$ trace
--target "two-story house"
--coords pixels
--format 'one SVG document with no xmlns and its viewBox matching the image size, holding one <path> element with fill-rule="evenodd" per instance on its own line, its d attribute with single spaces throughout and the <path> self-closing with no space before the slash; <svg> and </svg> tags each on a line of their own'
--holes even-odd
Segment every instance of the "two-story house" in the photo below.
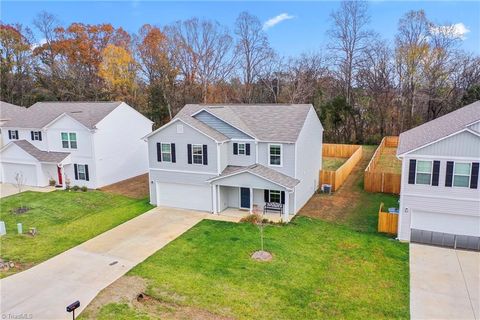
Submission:
<svg viewBox="0 0 480 320">
<path fill-rule="evenodd" d="M 402 174 L 398 234 L 400 240 L 434 244 L 460 248 L 480 249 L 480 191 L 479 186 L 480 138 L 480 100 L 401 134 L 396 155 L 402 160 Z"/>
<path fill-rule="evenodd" d="M 25 109 L 27 108 L 0 101 L 0 129 L 1 131 L 1 128 L 5 123 L 14 118 L 20 117 L 23 112 L 27 110 Z M 4 146 L 3 136 L 0 130 L 0 144 L 0 148 Z"/>
<path fill-rule="evenodd" d="M 265 203 L 280 204 L 284 220 L 297 213 L 317 189 L 322 160 L 322 140 L 323 128 L 312 105 L 203 105 L 189 104 L 182 109 L 173 120 L 147 136 L 149 149 L 150 202 L 155 205 L 191 209 L 218 213 L 228 208 L 236 208 L 250 211 L 263 210 Z"/>
<path fill-rule="evenodd" d="M 147 145 L 142 138 L 152 131 L 152 122 L 130 106 L 123 102 L 39 102 L 24 110 L 1 124 L 1 134 L 4 145 L 0 151 L 0 178 L 3 183 L 16 183 L 16 177 L 21 176 L 24 184 L 34 186 L 46 186 L 55 179 L 55 185 L 64 187 L 67 180 L 72 185 L 85 186 L 89 188 L 97 188 L 148 172 L 148 162 Z"/>
</svg>

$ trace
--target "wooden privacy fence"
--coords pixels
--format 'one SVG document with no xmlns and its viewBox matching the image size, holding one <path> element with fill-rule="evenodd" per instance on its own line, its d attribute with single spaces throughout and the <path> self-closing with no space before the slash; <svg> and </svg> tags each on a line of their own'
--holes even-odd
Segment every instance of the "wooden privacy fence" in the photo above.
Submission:
<svg viewBox="0 0 480 320">
<path fill-rule="evenodd" d="M 386 233 L 390 234 L 394 234 L 396 235 L 398 231 L 398 218 L 399 214 L 395 213 L 391 213 L 382 211 L 384 205 L 385 204 L 381 203 L 378 214 L 378 232 Z"/>
<path fill-rule="evenodd" d="M 382 139 L 380 144 L 376 150 L 373 156 L 364 172 L 364 190 L 368 192 L 379 192 L 395 194 L 400 194 L 401 174 L 397 173 L 382 172 L 377 166 L 378 162 L 385 147 L 398 147 L 398 136 L 387 136 Z"/>
<path fill-rule="evenodd" d="M 322 155 L 325 157 L 337 157 L 348 158 L 348 160 L 340 167 L 335 171 L 323 170 L 320 171 L 320 177 L 319 177 L 321 184 L 330 184 L 332 187 L 332 191 L 337 191 L 344 182 L 355 166 L 360 160 L 362 157 L 362 147 L 358 145 L 329 144 L 328 144 L 323 144 L 322 151 Z"/>
</svg>

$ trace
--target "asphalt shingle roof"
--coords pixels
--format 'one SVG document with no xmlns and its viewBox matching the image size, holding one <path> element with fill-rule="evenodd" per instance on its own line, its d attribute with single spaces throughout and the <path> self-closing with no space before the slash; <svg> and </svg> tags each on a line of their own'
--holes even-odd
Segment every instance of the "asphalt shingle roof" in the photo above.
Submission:
<svg viewBox="0 0 480 320">
<path fill-rule="evenodd" d="M 24 114 L 24 113 L 27 109 L 23 107 L 0 101 L 0 123 L 19 117 Z"/>
<path fill-rule="evenodd" d="M 7 127 L 30 128 L 42 128 L 61 115 L 65 113 L 78 121 L 87 127 L 91 129 L 117 107 L 123 102 L 38 102 L 28 108 L 19 116 L 13 118 L 3 125 Z"/>
<path fill-rule="evenodd" d="M 19 140 L 15 141 L 11 141 L 32 156 L 40 162 L 59 163 L 67 157 L 71 153 L 65 152 L 51 152 L 43 151 L 37 148 L 29 142 L 25 140 Z"/>
<path fill-rule="evenodd" d="M 397 149 L 397 156 L 413 150 L 457 132 L 467 127 L 473 123 L 480 120 L 480 101 L 476 101 L 476 102 L 449 113 L 443 116 L 411 129 L 400 134 L 399 141 L 399 145 Z"/>
<path fill-rule="evenodd" d="M 204 109 L 226 122 L 252 136 L 262 141 L 283 142 L 292 143 L 296 141 L 303 126 L 309 110 L 314 107 L 309 104 L 259 104 L 253 105 L 247 104 L 213 105 L 187 104 L 175 117 L 184 120 L 194 119 L 194 126 L 198 126 L 204 123 L 191 116 L 203 109 Z M 198 129 L 211 136 L 218 135 L 219 140 L 228 140 L 228 138 L 211 127 L 207 126 Z"/>
<path fill-rule="evenodd" d="M 284 174 L 272 169 L 259 164 L 255 164 L 248 166 L 227 166 L 220 175 L 216 177 L 209 180 L 211 181 L 223 178 L 234 174 L 238 174 L 246 172 L 254 174 L 268 180 L 285 187 L 289 189 L 293 189 L 300 181 L 294 178 Z"/>
</svg>

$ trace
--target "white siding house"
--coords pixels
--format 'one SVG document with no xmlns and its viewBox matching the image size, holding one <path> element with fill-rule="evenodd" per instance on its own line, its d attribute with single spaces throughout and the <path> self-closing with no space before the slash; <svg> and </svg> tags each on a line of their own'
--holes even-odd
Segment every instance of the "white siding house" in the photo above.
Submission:
<svg viewBox="0 0 480 320">
<path fill-rule="evenodd" d="M 480 132 L 477 125 L 480 121 L 480 102 L 476 102 L 401 134 L 398 149 L 398 157 L 402 159 L 402 175 L 400 201 L 399 232 L 398 236 L 400 240 L 427 243 L 446 246 L 480 250 L 480 191 L 478 184 L 480 153 Z"/>
<path fill-rule="evenodd" d="M 33 105 L 22 112 L 20 116 L 15 116 L 1 124 L 2 136 L 4 145 L 0 151 L 0 167 L 2 182 L 15 184 L 15 178 L 18 174 L 22 175 L 26 185 L 39 186 L 47 186 L 50 180 L 54 180 L 57 186 L 65 187 L 67 180 L 73 185 L 97 188 L 148 172 L 147 146 L 142 138 L 152 131 L 152 122 L 123 102 L 41 102 Z"/>
<path fill-rule="evenodd" d="M 147 136 L 150 168 L 149 173 L 151 203 L 157 205 L 184 208 L 218 213 L 228 208 L 236 208 L 251 211 L 262 210 L 266 207 L 278 207 L 285 221 L 299 211 L 317 189 L 319 184 L 318 179 L 321 166 L 321 153 L 323 129 L 314 109 L 311 105 L 186 105 L 172 121 Z"/>
</svg>

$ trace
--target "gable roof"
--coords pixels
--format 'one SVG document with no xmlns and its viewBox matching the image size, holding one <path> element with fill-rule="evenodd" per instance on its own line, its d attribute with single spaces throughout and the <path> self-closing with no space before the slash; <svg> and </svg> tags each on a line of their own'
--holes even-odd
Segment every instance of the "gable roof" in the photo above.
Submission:
<svg viewBox="0 0 480 320">
<path fill-rule="evenodd" d="M 8 121 L 17 117 L 18 117 L 24 113 L 27 109 L 24 107 L 19 106 L 11 104 L 6 102 L 0 101 L 0 123 L 6 121 Z"/>
<path fill-rule="evenodd" d="M 229 139 L 214 129 L 194 118 L 195 114 L 202 110 L 208 111 L 213 115 L 251 136 L 263 141 L 267 141 L 295 143 L 303 126 L 309 111 L 313 108 L 311 104 L 237 104 L 215 105 L 188 104 L 182 108 L 175 118 L 181 118 L 182 120 L 189 121 L 201 131 L 205 130 L 209 132 L 209 135 L 213 135 L 212 130 L 223 137 L 221 139 Z"/>
<path fill-rule="evenodd" d="M 16 145 L 32 156 L 40 162 L 59 163 L 65 159 L 65 158 L 71 154 L 67 152 L 53 152 L 43 151 L 37 148 L 29 142 L 25 140 L 17 140 L 11 142 Z"/>
<path fill-rule="evenodd" d="M 462 130 L 466 130 L 468 126 L 480 120 L 480 101 L 476 101 L 476 102 L 449 113 L 443 116 L 401 133 L 399 139 L 399 144 L 397 150 L 397 155 L 401 155 L 419 148 L 456 133 Z"/>
<path fill-rule="evenodd" d="M 42 128 L 56 119 L 63 114 L 66 114 L 90 129 L 94 128 L 96 124 L 106 117 L 109 113 L 122 104 L 122 102 L 38 102 L 25 110 L 20 117 L 15 117 L 3 125 L 5 126 L 23 128 Z"/>
<path fill-rule="evenodd" d="M 294 178 L 284 174 L 272 169 L 259 164 L 255 164 L 248 166 L 227 166 L 219 176 L 212 178 L 207 181 L 213 181 L 217 180 L 242 173 L 250 173 L 284 187 L 288 189 L 293 189 L 300 181 Z"/>
</svg>

